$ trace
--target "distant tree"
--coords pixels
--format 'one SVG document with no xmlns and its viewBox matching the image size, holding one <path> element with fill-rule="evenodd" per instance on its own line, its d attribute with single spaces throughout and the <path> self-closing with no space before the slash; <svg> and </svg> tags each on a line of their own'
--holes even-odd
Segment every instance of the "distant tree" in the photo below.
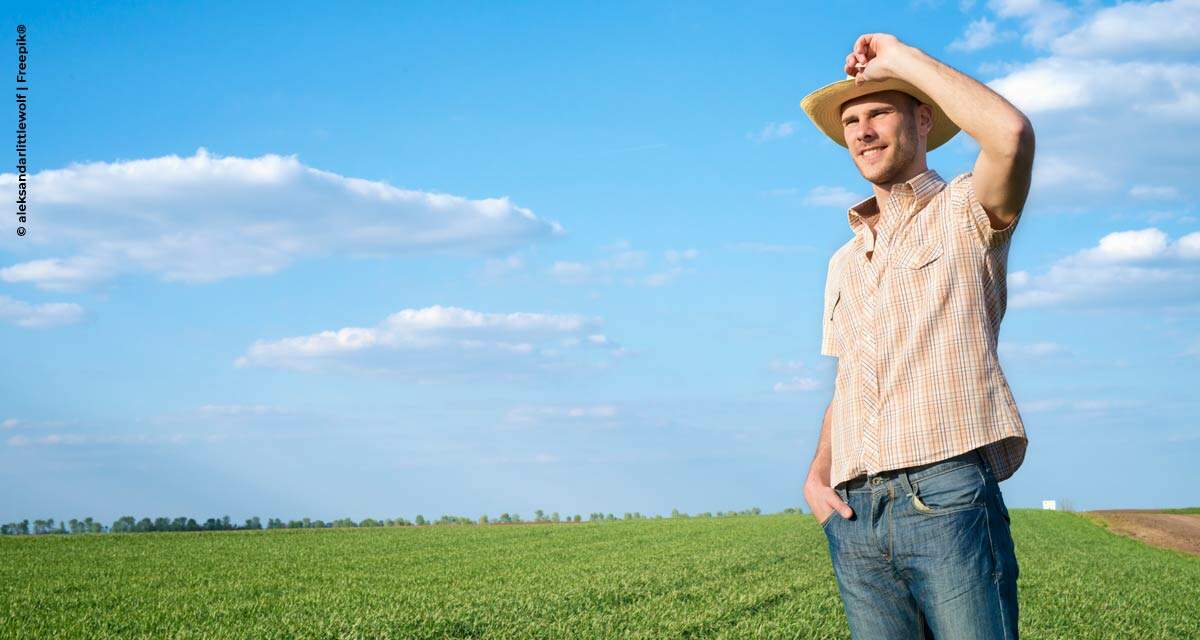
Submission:
<svg viewBox="0 0 1200 640">
<path fill-rule="evenodd" d="M 258 516 L 254 516 L 247 519 L 243 528 L 253 530 L 260 530 L 263 528 L 260 520 Z"/>
<path fill-rule="evenodd" d="M 125 533 L 134 531 L 136 526 L 136 520 L 131 516 L 123 516 L 113 523 L 110 530 L 115 533 Z"/>
<path fill-rule="evenodd" d="M 485 525 L 489 523 L 487 514 L 484 514 L 479 517 L 478 523 L 482 525 Z"/>
<path fill-rule="evenodd" d="M 581 514 L 577 514 L 573 516 L 573 521 L 577 523 L 581 522 Z"/>
<path fill-rule="evenodd" d="M 543 509 L 537 509 L 535 512 L 535 522 L 541 522 L 545 520 L 545 515 Z"/>
<path fill-rule="evenodd" d="M 415 519 L 415 525 L 422 526 L 427 524 L 427 522 L 423 516 L 423 515 L 418 514 Z"/>
<path fill-rule="evenodd" d="M 559 512 L 556 511 L 551 514 L 551 520 L 556 523 L 560 522 L 560 517 Z"/>
</svg>

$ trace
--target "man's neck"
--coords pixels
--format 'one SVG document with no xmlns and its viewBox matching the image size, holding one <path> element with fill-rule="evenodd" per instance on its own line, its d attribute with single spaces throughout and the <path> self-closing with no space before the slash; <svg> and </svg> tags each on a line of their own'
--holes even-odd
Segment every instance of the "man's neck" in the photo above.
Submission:
<svg viewBox="0 0 1200 640">
<path fill-rule="evenodd" d="M 882 210 L 883 205 L 890 196 L 893 186 L 906 182 L 928 170 L 925 162 L 919 162 L 912 165 L 906 170 L 896 175 L 893 181 L 885 184 L 872 184 L 875 195 L 876 206 L 875 211 L 877 213 Z"/>
</svg>

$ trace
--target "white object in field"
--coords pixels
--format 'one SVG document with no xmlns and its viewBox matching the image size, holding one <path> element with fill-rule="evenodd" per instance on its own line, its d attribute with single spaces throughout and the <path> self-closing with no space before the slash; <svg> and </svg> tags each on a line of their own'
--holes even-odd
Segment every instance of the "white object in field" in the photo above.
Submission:
<svg viewBox="0 0 1200 640">
<path fill-rule="evenodd" d="M 1042 500 L 1042 508 L 1045 510 L 1057 510 L 1056 500 Z"/>
</svg>

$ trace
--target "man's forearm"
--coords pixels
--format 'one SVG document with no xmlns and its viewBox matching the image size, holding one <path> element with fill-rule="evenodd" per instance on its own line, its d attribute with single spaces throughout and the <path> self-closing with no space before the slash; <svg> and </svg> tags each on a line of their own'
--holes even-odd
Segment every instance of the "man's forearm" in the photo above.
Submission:
<svg viewBox="0 0 1200 640">
<path fill-rule="evenodd" d="M 905 45 L 904 55 L 895 56 L 892 73 L 926 93 L 946 114 L 951 120 L 976 141 L 984 152 L 998 155 L 1015 153 L 1019 145 L 1022 131 L 1031 126 L 1026 116 L 1004 98 L 983 84 L 937 60 L 916 47 Z"/>
<path fill-rule="evenodd" d="M 817 479 L 822 485 L 829 486 L 831 475 L 831 464 L 832 458 L 830 440 L 830 426 L 832 410 L 832 400 L 827 407 L 823 419 L 822 426 L 819 436 L 817 450 L 809 470 L 807 481 Z"/>
</svg>

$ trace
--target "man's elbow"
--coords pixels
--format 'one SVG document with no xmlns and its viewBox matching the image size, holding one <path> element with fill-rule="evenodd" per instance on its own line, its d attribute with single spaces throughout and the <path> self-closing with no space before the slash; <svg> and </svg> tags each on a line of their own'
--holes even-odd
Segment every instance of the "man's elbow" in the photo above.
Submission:
<svg viewBox="0 0 1200 640">
<path fill-rule="evenodd" d="M 981 151 L 996 161 L 1016 165 L 1020 159 L 1027 160 L 1032 157 L 1035 144 L 1035 139 L 1032 124 L 1022 113 L 1016 112 L 1013 117 L 1003 124 L 999 126 L 993 137 L 986 141 L 980 140 Z"/>
<path fill-rule="evenodd" d="M 1032 158 L 1036 144 L 1033 125 L 1025 115 L 1018 112 L 1005 129 L 1005 133 L 1001 147 L 996 155 L 1011 159 L 1027 159 Z"/>
</svg>

